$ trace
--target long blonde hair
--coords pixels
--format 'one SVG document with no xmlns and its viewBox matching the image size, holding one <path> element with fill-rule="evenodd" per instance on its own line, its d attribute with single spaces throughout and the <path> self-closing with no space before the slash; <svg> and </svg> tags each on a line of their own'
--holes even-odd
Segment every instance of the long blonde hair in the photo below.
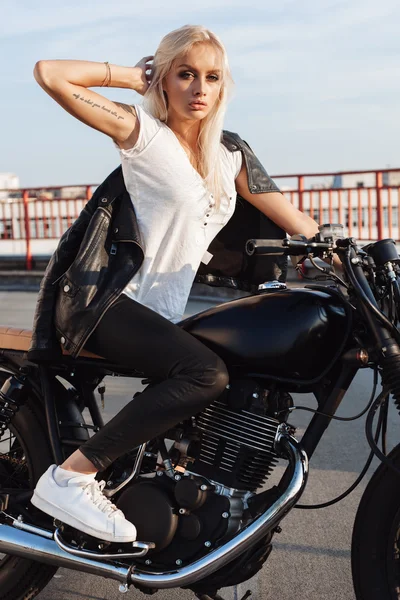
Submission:
<svg viewBox="0 0 400 600">
<path fill-rule="evenodd" d="M 171 69 L 174 61 L 179 57 L 187 53 L 195 44 L 206 43 L 214 47 L 221 54 L 221 87 L 219 96 L 211 111 L 200 123 L 200 128 L 198 140 L 199 156 L 199 173 L 206 181 L 208 187 L 214 194 L 217 208 L 219 208 L 222 189 L 220 161 L 220 146 L 227 101 L 233 82 L 229 67 L 226 51 L 218 36 L 203 26 L 186 25 L 167 34 L 161 41 L 154 56 L 151 82 L 144 99 L 144 106 L 154 117 L 166 123 L 168 115 L 168 109 L 166 100 L 163 90 L 163 81 Z"/>
</svg>

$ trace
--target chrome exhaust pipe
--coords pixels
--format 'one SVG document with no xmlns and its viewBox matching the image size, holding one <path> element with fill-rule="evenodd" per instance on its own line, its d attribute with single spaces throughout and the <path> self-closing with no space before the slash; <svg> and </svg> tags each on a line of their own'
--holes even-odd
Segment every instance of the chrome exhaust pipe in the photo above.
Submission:
<svg viewBox="0 0 400 600">
<path fill-rule="evenodd" d="M 75 555 L 61 548 L 54 539 L 53 532 L 14 521 L 13 526 L 0 524 L 0 552 L 57 566 L 80 571 L 116 580 L 122 584 L 140 584 L 141 586 L 159 589 L 187 586 L 204 578 L 233 560 L 258 541 L 276 526 L 297 501 L 304 489 L 308 473 L 308 458 L 295 439 L 289 436 L 283 424 L 278 430 L 276 444 L 289 460 L 288 470 L 290 474 L 290 480 L 284 492 L 276 502 L 250 525 L 225 544 L 194 563 L 180 569 L 163 573 L 153 573 L 149 571 L 139 570 L 136 566 L 125 568 L 114 564 Z"/>
<path fill-rule="evenodd" d="M 130 569 L 75 556 L 61 549 L 56 543 L 53 538 L 53 533 L 44 529 L 28 526 L 30 530 L 21 529 L 18 525 L 18 521 L 14 521 L 14 526 L 0 524 L 0 552 L 56 566 L 80 571 L 116 580 L 123 584 L 128 583 L 129 573 Z"/>
</svg>

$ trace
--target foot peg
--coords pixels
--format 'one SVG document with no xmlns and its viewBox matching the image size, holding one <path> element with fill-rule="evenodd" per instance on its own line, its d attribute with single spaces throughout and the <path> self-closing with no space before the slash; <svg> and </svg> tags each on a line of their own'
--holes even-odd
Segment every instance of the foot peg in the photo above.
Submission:
<svg viewBox="0 0 400 600">
<path fill-rule="evenodd" d="M 124 553 L 117 552 L 113 553 L 100 553 L 89 550 L 83 550 L 73 546 L 63 541 L 60 530 L 57 528 L 54 533 L 54 539 L 58 546 L 64 551 L 79 557 L 100 560 L 118 560 L 124 558 L 136 558 L 144 556 L 148 553 L 148 551 L 155 548 L 155 543 L 151 542 L 142 542 L 138 541 L 132 542 L 133 549 L 137 549 L 137 551 Z"/>
</svg>

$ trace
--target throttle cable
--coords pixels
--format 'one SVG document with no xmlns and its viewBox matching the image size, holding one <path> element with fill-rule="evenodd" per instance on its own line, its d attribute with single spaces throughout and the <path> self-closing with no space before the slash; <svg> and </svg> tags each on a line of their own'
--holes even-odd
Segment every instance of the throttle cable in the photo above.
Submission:
<svg viewBox="0 0 400 600">
<path fill-rule="evenodd" d="M 337 497 L 324 503 L 306 505 L 298 504 L 293 508 L 304 509 L 319 509 L 328 507 L 342 500 L 354 490 L 362 480 L 370 466 L 374 456 L 374 453 L 371 449 L 365 465 L 357 479 L 354 482 L 347 490 Z M 371 407 L 375 396 L 378 377 L 378 369 L 375 367 L 374 372 L 373 391 L 365 409 L 360 413 L 353 417 L 339 417 L 332 415 L 306 407 L 294 407 L 294 408 L 306 410 L 323 416 L 342 421 L 351 421 L 359 418 L 365 414 Z M 378 440 L 384 420 L 384 415 L 381 411 L 375 436 L 376 443 Z"/>
<path fill-rule="evenodd" d="M 328 507 L 340 501 L 350 494 L 359 484 L 363 479 L 369 468 L 375 455 L 374 448 L 370 452 L 365 465 L 357 479 L 354 482 L 347 490 L 337 497 L 329 501 L 320 504 L 306 505 L 297 504 L 294 508 L 301 509 L 319 509 Z M 383 393 L 386 401 L 388 397 L 388 393 L 385 388 L 378 397 L 374 405 L 379 401 L 380 407 L 381 408 L 377 426 L 375 433 L 375 437 L 373 437 L 373 443 L 377 444 L 384 420 L 387 416 L 384 412 L 382 398 Z M 370 413 L 372 412 L 372 407 Z M 377 411 L 375 410 L 373 414 Z"/>
</svg>

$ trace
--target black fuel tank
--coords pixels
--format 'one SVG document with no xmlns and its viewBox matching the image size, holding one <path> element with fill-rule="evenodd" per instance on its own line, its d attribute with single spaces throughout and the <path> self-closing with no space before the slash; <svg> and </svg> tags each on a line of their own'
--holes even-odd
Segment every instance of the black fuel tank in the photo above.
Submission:
<svg viewBox="0 0 400 600">
<path fill-rule="evenodd" d="M 188 318 L 181 323 L 182 327 L 217 353 L 228 365 L 246 369 L 253 372 L 301 382 L 317 379 L 331 364 L 338 350 L 345 343 L 349 328 L 349 317 L 342 301 L 339 297 L 328 292 L 303 288 L 281 290 L 246 297 L 228 302 Z"/>
</svg>

